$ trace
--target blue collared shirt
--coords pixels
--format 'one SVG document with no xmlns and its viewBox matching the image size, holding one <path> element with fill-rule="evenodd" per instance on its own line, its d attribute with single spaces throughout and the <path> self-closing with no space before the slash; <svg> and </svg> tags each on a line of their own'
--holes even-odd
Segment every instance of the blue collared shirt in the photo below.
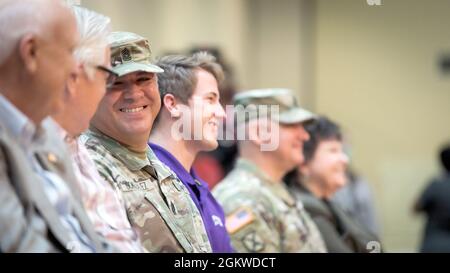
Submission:
<svg viewBox="0 0 450 273">
<path fill-rule="evenodd" d="M 48 132 L 41 126 L 37 126 L 29 119 L 6 98 L 0 94 L 0 119 L 15 137 L 23 151 L 26 155 L 37 174 L 43 178 L 43 185 L 45 193 L 58 213 L 62 224 L 66 229 L 74 244 L 74 251 L 85 252 L 91 252 L 95 251 L 89 240 L 82 230 L 79 222 L 72 214 L 72 209 L 70 205 L 70 190 L 62 179 L 57 175 L 42 168 L 34 156 L 34 147 L 43 144 L 47 134 L 56 132 Z M 43 122 L 54 122 L 47 118 Z"/>
<path fill-rule="evenodd" d="M 189 173 L 175 157 L 166 150 L 160 146 L 149 142 L 150 146 L 160 161 L 161 161 L 173 171 L 187 188 L 193 200 L 200 212 L 214 253 L 227 253 L 234 252 L 233 247 L 232 249 L 230 238 L 225 226 L 225 216 L 222 208 L 213 196 L 205 182 L 196 175 L 192 168 Z"/>
</svg>

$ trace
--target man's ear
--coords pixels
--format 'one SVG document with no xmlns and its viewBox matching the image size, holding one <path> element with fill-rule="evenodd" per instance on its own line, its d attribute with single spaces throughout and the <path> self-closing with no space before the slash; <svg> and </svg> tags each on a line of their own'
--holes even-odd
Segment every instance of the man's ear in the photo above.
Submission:
<svg viewBox="0 0 450 273">
<path fill-rule="evenodd" d="M 77 91 L 78 87 L 78 84 L 82 76 L 82 73 L 86 73 L 84 71 L 83 64 L 79 63 L 76 67 L 75 71 L 71 72 L 66 82 L 66 90 L 67 94 L 71 97 L 73 97 Z"/>
<path fill-rule="evenodd" d="M 263 140 L 261 138 L 259 133 L 260 127 L 259 128 L 260 125 L 257 119 L 253 119 L 249 121 L 248 121 L 247 125 L 245 129 L 248 133 L 249 140 L 253 143 L 258 146 L 260 146 L 263 144 Z"/>
<path fill-rule="evenodd" d="M 163 106 L 169 113 L 172 118 L 178 118 L 181 116 L 181 112 L 179 108 L 179 105 L 175 97 L 171 94 L 165 94 L 163 98 Z"/>
<path fill-rule="evenodd" d="M 39 45 L 40 45 L 37 37 L 33 34 L 27 34 L 20 40 L 19 45 L 19 51 L 20 59 L 22 60 L 25 70 L 30 73 L 33 74 L 38 70 L 38 58 L 37 60 Z"/>
</svg>

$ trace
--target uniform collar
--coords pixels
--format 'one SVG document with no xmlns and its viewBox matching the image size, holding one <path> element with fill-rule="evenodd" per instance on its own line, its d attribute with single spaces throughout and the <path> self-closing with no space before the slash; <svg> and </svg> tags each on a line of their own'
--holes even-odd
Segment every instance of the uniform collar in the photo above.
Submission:
<svg viewBox="0 0 450 273">
<path fill-rule="evenodd" d="M 94 137 L 110 152 L 129 169 L 132 171 L 137 171 L 145 169 L 151 174 L 155 175 L 161 181 L 172 175 L 161 163 L 157 158 L 153 151 L 147 146 L 146 153 L 146 157 L 145 159 L 141 157 L 135 152 L 131 151 L 122 145 L 114 139 L 106 135 L 97 129 L 91 126 L 88 131 L 87 134 Z"/>
</svg>

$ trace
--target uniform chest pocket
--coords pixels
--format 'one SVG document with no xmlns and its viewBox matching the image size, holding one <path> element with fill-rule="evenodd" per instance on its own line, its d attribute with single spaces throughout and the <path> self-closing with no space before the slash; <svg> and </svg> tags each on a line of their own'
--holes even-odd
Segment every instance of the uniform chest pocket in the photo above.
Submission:
<svg viewBox="0 0 450 273">
<path fill-rule="evenodd" d="M 160 195 L 155 193 L 147 192 L 145 195 L 145 199 L 153 205 L 159 213 L 161 217 L 177 239 L 180 244 L 184 249 L 185 251 L 189 253 L 193 251 L 193 247 L 188 240 L 183 231 L 180 224 L 177 216 L 172 213 L 170 206 L 172 205 L 166 205 L 166 203 Z"/>
<path fill-rule="evenodd" d="M 192 204 L 188 201 L 191 201 L 189 193 L 183 186 L 180 181 L 178 184 L 176 180 L 174 181 L 167 181 L 161 184 L 161 190 L 164 196 L 167 206 L 170 210 L 175 218 L 182 218 L 186 215 L 190 213 L 190 211 Z"/>
</svg>

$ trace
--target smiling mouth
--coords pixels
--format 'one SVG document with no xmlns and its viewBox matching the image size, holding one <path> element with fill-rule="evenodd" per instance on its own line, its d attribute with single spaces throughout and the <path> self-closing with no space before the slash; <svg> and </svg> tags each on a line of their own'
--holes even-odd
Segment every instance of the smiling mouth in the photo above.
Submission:
<svg viewBox="0 0 450 273">
<path fill-rule="evenodd" d="M 124 108 L 118 109 L 122 112 L 127 113 L 134 113 L 139 112 L 145 109 L 146 108 L 148 107 L 146 106 L 141 106 L 143 107 L 131 108 Z"/>
</svg>

